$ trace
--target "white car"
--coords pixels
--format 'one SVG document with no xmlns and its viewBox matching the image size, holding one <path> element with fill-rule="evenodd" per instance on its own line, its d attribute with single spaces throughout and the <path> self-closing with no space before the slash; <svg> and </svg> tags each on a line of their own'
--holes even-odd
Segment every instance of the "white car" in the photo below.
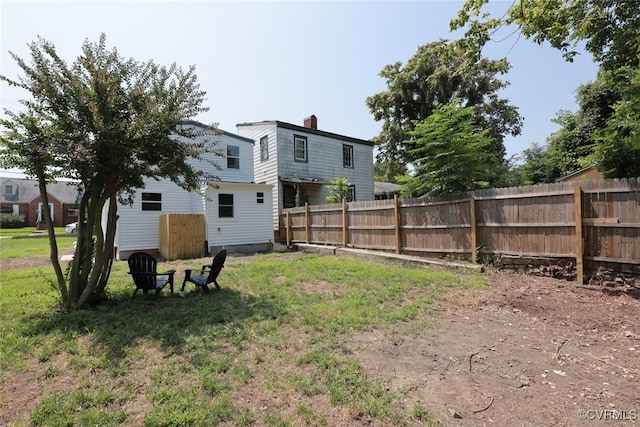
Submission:
<svg viewBox="0 0 640 427">
<path fill-rule="evenodd" d="M 74 235 L 78 233 L 77 232 L 78 222 L 74 222 L 67 225 L 66 224 L 65 230 L 66 234 L 70 235 Z"/>
</svg>

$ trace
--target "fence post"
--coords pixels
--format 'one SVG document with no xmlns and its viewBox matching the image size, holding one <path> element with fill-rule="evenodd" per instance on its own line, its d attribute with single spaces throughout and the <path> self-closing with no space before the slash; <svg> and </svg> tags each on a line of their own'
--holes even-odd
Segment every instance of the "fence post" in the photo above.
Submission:
<svg viewBox="0 0 640 427">
<path fill-rule="evenodd" d="M 305 202 L 305 228 L 306 240 L 306 244 L 310 244 L 310 237 L 311 233 L 310 226 L 310 207 L 309 202 Z"/>
<path fill-rule="evenodd" d="M 290 213 L 288 210 L 285 215 L 285 219 L 286 223 L 285 227 L 286 229 L 286 237 L 287 247 L 291 247 L 291 239 L 290 220 Z"/>
<path fill-rule="evenodd" d="M 346 198 L 343 198 L 342 202 L 343 202 L 342 214 L 343 220 L 343 246 L 347 248 L 348 240 L 348 207 L 347 203 Z"/>
<path fill-rule="evenodd" d="M 576 238 L 576 266 L 577 280 L 579 284 L 583 284 L 584 280 L 583 250 L 583 241 L 582 206 L 583 192 L 581 187 L 576 187 L 574 197 L 575 230 Z"/>
<path fill-rule="evenodd" d="M 399 199 L 397 194 L 394 194 L 394 202 L 395 224 L 396 250 L 396 253 L 399 254 L 401 253 L 401 226 L 400 222 L 401 218 L 400 212 Z"/>
<path fill-rule="evenodd" d="M 470 233 L 470 239 L 472 259 L 472 263 L 477 263 L 478 257 L 477 230 L 476 209 L 476 205 L 475 194 L 472 194 L 470 201 L 470 220 L 471 224 Z"/>
</svg>

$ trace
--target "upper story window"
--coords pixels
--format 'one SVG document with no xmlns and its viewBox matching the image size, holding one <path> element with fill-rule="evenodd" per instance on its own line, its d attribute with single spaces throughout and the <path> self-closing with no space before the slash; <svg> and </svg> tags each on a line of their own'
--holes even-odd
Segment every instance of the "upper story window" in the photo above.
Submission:
<svg viewBox="0 0 640 427">
<path fill-rule="evenodd" d="M 218 194 L 218 200 L 219 218 L 232 218 L 234 215 L 234 199 L 233 194 Z"/>
<path fill-rule="evenodd" d="M 227 145 L 227 169 L 240 169 L 240 150 L 238 146 Z"/>
<path fill-rule="evenodd" d="M 307 137 L 302 136 L 294 135 L 294 160 L 298 162 L 308 162 Z"/>
<path fill-rule="evenodd" d="M 148 193 L 142 192 L 142 211 L 162 211 L 162 197 L 161 193 Z"/>
<path fill-rule="evenodd" d="M 354 167 L 353 156 L 353 146 L 351 145 L 345 145 L 347 144 L 343 145 L 343 167 L 346 168 L 352 168 Z"/>
<path fill-rule="evenodd" d="M 260 140 L 260 160 L 263 161 L 268 159 L 269 157 L 268 144 L 268 136 L 263 136 Z"/>
<path fill-rule="evenodd" d="M 4 187 L 4 199 L 7 201 L 18 201 L 18 186 L 12 183 L 7 183 Z"/>
</svg>

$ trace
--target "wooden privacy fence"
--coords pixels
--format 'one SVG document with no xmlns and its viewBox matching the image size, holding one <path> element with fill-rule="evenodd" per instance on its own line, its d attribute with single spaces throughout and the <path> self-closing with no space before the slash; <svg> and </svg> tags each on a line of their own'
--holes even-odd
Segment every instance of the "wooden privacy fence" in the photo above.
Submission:
<svg viewBox="0 0 640 427">
<path fill-rule="evenodd" d="M 591 274 L 601 269 L 640 276 L 640 178 L 568 182 L 543 185 L 474 191 L 457 198 L 399 199 L 299 207 L 284 210 L 281 219 L 288 244 L 297 243 L 328 244 L 430 257 L 452 256 L 477 261 L 479 257 L 508 255 L 517 257 L 571 259 L 575 261 L 577 280 L 584 281 L 585 273 Z"/>
<path fill-rule="evenodd" d="M 167 260 L 199 258 L 205 256 L 205 243 L 206 237 L 205 216 L 200 214 L 164 214 L 160 216 L 159 227 L 159 251 L 161 256 Z"/>
</svg>

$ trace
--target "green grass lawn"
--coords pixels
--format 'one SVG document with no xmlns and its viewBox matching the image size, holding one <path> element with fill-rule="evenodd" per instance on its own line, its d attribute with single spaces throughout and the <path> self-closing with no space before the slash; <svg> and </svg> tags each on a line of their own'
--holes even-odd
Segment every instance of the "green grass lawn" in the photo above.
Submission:
<svg viewBox="0 0 640 427">
<path fill-rule="evenodd" d="M 32 226 L 31 227 L 15 228 L 0 228 L 0 237 L 12 236 L 21 237 L 25 237 L 29 236 L 33 234 L 40 234 L 46 236 L 48 231 L 44 230 L 38 230 Z M 56 235 L 61 236 L 65 235 L 65 227 L 54 227 Z"/>
<path fill-rule="evenodd" d="M 0 270 L 0 391 L 17 381 L 28 381 L 10 395 L 0 392 L 0 413 L 14 411 L 13 424 L 39 426 L 84 425 L 208 426 L 215 425 L 320 426 L 346 422 L 362 426 L 373 420 L 381 425 L 436 425 L 426 407 L 403 407 L 401 394 L 390 390 L 382 379 L 362 368 L 346 344 L 352 334 L 375 329 L 413 331 L 429 326 L 434 301 L 446 297 L 447 291 L 485 287 L 487 278 L 479 273 L 376 264 L 348 258 L 294 253 L 229 257 L 219 279 L 222 289 L 205 294 L 188 284 L 185 292 L 179 292 L 185 268 L 196 266 L 203 260 L 163 262 L 159 267 L 178 269 L 176 291 L 172 296 L 166 287 L 159 300 L 140 293 L 131 301 L 134 287 L 124 262 L 115 262 L 108 290 L 108 303 L 73 313 L 61 312 L 50 266 Z M 38 394 L 21 403 L 19 394 L 38 389 Z M 30 241 L 36 248 L 47 239 L 12 239 Z M 0 262 L 6 257 L 4 249 L 0 251 Z"/>
</svg>

